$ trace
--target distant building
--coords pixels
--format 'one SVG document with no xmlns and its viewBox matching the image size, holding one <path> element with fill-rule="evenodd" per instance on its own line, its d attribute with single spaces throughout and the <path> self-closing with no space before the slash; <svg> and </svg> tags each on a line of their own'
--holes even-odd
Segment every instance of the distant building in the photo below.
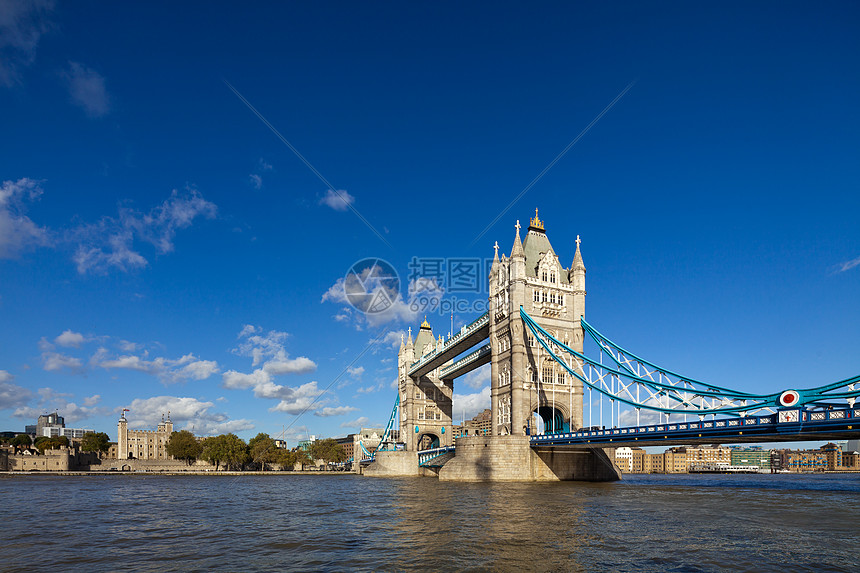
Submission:
<svg viewBox="0 0 860 573">
<path fill-rule="evenodd" d="M 730 460 L 731 466 L 753 467 L 757 467 L 761 470 L 767 471 L 771 471 L 771 451 L 762 449 L 761 447 L 754 447 L 750 448 L 731 448 Z"/>
<path fill-rule="evenodd" d="M 794 451 L 788 450 L 785 468 L 792 472 L 801 472 L 824 471 L 827 466 L 827 460 L 825 456 L 822 452 L 809 450 Z"/>
<path fill-rule="evenodd" d="M 116 454 L 117 459 L 165 460 L 172 459 L 167 453 L 166 447 L 173 430 L 173 425 L 168 411 L 166 422 L 163 416 L 155 431 L 149 430 L 129 430 L 124 411 L 118 423 L 118 434 Z"/>
<path fill-rule="evenodd" d="M 629 447 L 621 447 L 615 449 L 615 465 L 624 473 L 633 473 L 633 450 Z"/>
<path fill-rule="evenodd" d="M 34 425 L 29 425 L 25 426 L 25 432 L 33 437 L 43 436 L 43 429 L 46 427 L 65 427 L 64 418 L 55 412 L 56 413 L 41 415 L 37 418 L 37 423 Z"/>
<path fill-rule="evenodd" d="M 64 418 L 55 412 L 51 414 L 39 415 L 36 425 L 29 425 L 25 426 L 25 432 L 33 437 L 66 437 L 71 440 L 78 440 L 82 439 L 85 433 L 95 431 L 91 429 L 82 429 L 66 428 Z"/>
<path fill-rule="evenodd" d="M 860 452 L 860 439 L 853 440 L 847 440 L 845 443 L 845 447 L 843 448 L 843 452 Z"/>
<path fill-rule="evenodd" d="M 490 435 L 492 428 L 492 413 L 490 409 L 486 409 L 470 420 L 465 420 L 462 425 L 453 426 L 454 437 L 484 435 Z"/>
</svg>

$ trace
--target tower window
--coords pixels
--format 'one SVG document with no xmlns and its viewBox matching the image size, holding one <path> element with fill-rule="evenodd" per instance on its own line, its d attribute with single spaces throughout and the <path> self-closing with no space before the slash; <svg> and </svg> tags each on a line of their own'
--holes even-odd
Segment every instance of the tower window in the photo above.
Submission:
<svg viewBox="0 0 860 573">
<path fill-rule="evenodd" d="M 544 271 L 542 273 L 542 279 L 543 281 L 547 281 L 547 273 L 548 272 Z"/>
<path fill-rule="evenodd" d="M 542 302 L 547 302 L 547 294 L 544 290 L 542 293 Z"/>
<path fill-rule="evenodd" d="M 550 274 L 550 281 L 551 283 L 555 283 L 556 281 L 556 276 L 554 272 Z"/>
<path fill-rule="evenodd" d="M 558 296 L 558 303 L 559 305 L 563 305 L 563 296 L 564 295 L 560 294 Z"/>
<path fill-rule="evenodd" d="M 540 294 L 538 290 L 535 290 L 533 294 L 534 296 L 534 302 L 540 302 Z"/>
</svg>

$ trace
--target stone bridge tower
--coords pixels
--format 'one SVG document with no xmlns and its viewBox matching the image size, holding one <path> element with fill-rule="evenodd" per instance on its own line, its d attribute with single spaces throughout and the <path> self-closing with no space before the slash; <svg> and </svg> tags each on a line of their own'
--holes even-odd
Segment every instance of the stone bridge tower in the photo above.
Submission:
<svg viewBox="0 0 860 573">
<path fill-rule="evenodd" d="M 411 327 L 406 342 L 401 341 L 401 345 L 398 355 L 398 388 L 400 400 L 400 440 L 405 443 L 407 452 L 432 448 L 453 445 L 452 420 L 453 380 L 442 380 L 438 374 L 441 369 L 437 368 L 423 375 L 413 377 L 408 375 L 408 369 L 416 360 L 431 353 L 444 343 L 443 338 L 435 339 L 431 326 L 425 316 L 413 343 Z"/>
<path fill-rule="evenodd" d="M 490 340 L 492 347 L 491 370 L 491 408 L 495 435 L 522 435 L 526 433 L 571 431 L 581 427 L 583 418 L 582 383 L 550 358 L 524 325 L 519 314 L 520 306 L 545 329 L 576 351 L 583 351 L 583 331 L 579 320 L 585 309 L 585 270 L 577 237 L 575 254 L 570 269 L 563 267 L 549 240 L 536 210 L 523 241 L 520 236 L 520 224 L 517 220 L 516 234 L 510 256 L 498 256 L 498 243 L 489 278 Z"/>
</svg>

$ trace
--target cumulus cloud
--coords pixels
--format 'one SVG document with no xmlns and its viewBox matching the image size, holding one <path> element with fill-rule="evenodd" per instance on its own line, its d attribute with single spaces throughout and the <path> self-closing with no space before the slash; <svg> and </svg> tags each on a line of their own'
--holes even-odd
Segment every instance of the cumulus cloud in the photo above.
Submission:
<svg viewBox="0 0 860 573">
<path fill-rule="evenodd" d="M 354 407 L 346 406 L 341 406 L 339 407 L 326 407 L 314 412 L 314 415 L 320 417 L 327 417 L 338 416 L 357 411 L 358 409 Z"/>
<path fill-rule="evenodd" d="M 76 333 L 69 329 L 64 332 L 55 338 L 54 343 L 59 346 L 79 348 L 86 340 L 84 336 L 80 333 Z"/>
<path fill-rule="evenodd" d="M 360 394 L 367 394 L 375 392 L 380 390 L 384 388 L 384 382 L 378 384 L 365 387 L 360 387 L 356 389 L 356 392 Z"/>
<path fill-rule="evenodd" d="M 19 386 L 10 382 L 15 378 L 11 374 L 4 370 L 0 370 L 0 410 L 2 410 L 19 407 L 25 405 L 32 398 L 32 394 L 29 390 Z"/>
<path fill-rule="evenodd" d="M 44 371 L 58 371 L 66 368 L 76 373 L 81 373 L 83 369 L 82 361 L 78 358 L 67 355 L 54 351 L 52 345 L 43 339 L 40 343 L 42 351 L 41 357 Z"/>
<path fill-rule="evenodd" d="M 354 420 L 341 423 L 340 426 L 342 428 L 354 428 L 359 429 L 363 427 L 367 427 L 370 418 L 363 416 Z"/>
<path fill-rule="evenodd" d="M 319 204 L 327 206 L 337 211 L 345 211 L 354 203 L 355 198 L 346 191 L 329 189 L 324 196 L 320 199 Z"/>
<path fill-rule="evenodd" d="M 100 395 L 97 394 L 90 397 L 87 397 L 83 399 L 84 406 L 91 407 L 97 405 L 101 399 Z"/>
<path fill-rule="evenodd" d="M 198 359 L 194 354 L 187 354 L 177 359 L 170 359 L 159 357 L 152 360 L 136 355 L 123 355 L 113 358 L 106 358 L 102 348 L 97 354 L 101 358 L 90 361 L 95 365 L 106 370 L 122 369 L 141 372 L 157 376 L 164 384 L 183 382 L 190 380 L 204 380 L 219 372 L 218 364 L 214 361 Z"/>
<path fill-rule="evenodd" d="M 174 251 L 174 239 L 177 231 L 189 227 L 198 216 L 211 219 L 216 216 L 217 208 L 214 204 L 204 199 L 196 189 L 190 188 L 181 193 L 176 190 L 162 203 L 144 214 L 133 209 L 121 207 L 117 217 L 104 217 L 98 223 L 83 225 L 73 230 L 69 238 L 78 245 L 73 258 L 79 273 L 85 274 L 89 272 L 104 273 L 113 267 L 124 271 L 145 267 L 148 263 L 147 259 L 136 250 L 136 240 L 152 244 L 160 255 Z"/>
<path fill-rule="evenodd" d="M 67 424 L 72 424 L 92 417 L 108 415 L 110 410 L 97 406 L 98 401 L 93 401 L 93 397 L 85 399 L 82 406 L 71 400 L 72 394 L 57 391 L 48 387 L 38 389 L 38 407 L 21 406 L 12 413 L 14 417 L 35 421 L 38 416 L 50 412 L 57 411 L 63 416 Z"/>
<path fill-rule="evenodd" d="M 361 375 L 365 372 L 365 368 L 363 366 L 360 366 L 356 367 L 347 367 L 347 371 L 349 375 L 357 378 L 362 376 Z"/>
<path fill-rule="evenodd" d="M 296 388 L 276 384 L 273 377 L 286 374 L 302 374 L 314 371 L 318 365 L 306 357 L 288 358 L 284 344 L 289 335 L 285 332 L 272 330 L 265 334 L 262 328 L 251 325 L 244 325 L 238 336 L 240 344 L 232 350 L 235 354 L 252 358 L 252 367 L 256 367 L 251 373 L 244 373 L 234 370 L 222 373 L 222 380 L 224 388 L 239 389 L 253 389 L 255 396 L 261 398 L 278 399 L 282 400 L 273 410 L 295 413 L 302 411 L 322 392 L 317 390 L 315 381 Z"/>
<path fill-rule="evenodd" d="M 176 429 L 186 429 L 199 436 L 238 432 L 254 428 L 254 424 L 250 420 L 244 419 L 230 420 L 226 414 L 213 411 L 214 403 L 189 397 L 158 396 L 144 399 L 135 399 L 127 406 L 130 410 L 128 414 L 129 426 L 136 428 L 151 428 L 157 425 L 168 411 Z"/>
<path fill-rule="evenodd" d="M 453 413 L 455 419 L 463 418 L 470 419 L 490 406 L 490 387 L 486 386 L 478 393 L 462 395 L 454 393 L 453 398 Z"/>
<path fill-rule="evenodd" d="M 321 302 L 329 302 L 345 305 L 339 315 L 341 321 L 352 320 L 356 325 L 375 327 L 394 322 L 414 323 L 418 320 L 420 308 L 426 308 L 426 300 L 432 297 L 440 300 L 445 290 L 433 280 L 421 279 L 412 281 L 409 286 L 410 299 L 406 300 L 393 288 L 394 283 L 389 276 L 374 280 L 374 266 L 362 270 L 360 275 L 353 274 L 340 278 L 322 295 Z M 395 347 L 400 343 L 399 331 L 393 335 L 388 333 L 383 341 Z M 367 309 L 355 308 L 356 303 L 376 310 L 370 312 L 362 312 Z"/>
<path fill-rule="evenodd" d="M 26 202 L 37 200 L 42 193 L 41 182 L 27 178 L 22 178 L 15 181 L 4 181 L 0 187 L 0 259 L 14 258 L 21 253 L 33 247 L 47 245 L 49 241 L 49 233 L 45 228 L 37 226 L 30 218 L 24 215 L 24 206 Z"/>
<path fill-rule="evenodd" d="M 458 383 L 474 389 L 479 389 L 486 385 L 489 385 L 491 373 L 490 365 L 488 364 L 476 369 L 457 380 Z"/>
<path fill-rule="evenodd" d="M 95 118 L 102 117 L 108 113 L 110 106 L 110 99 L 106 89 L 104 77 L 94 70 L 78 62 L 69 62 L 67 69 L 62 72 L 62 76 L 65 80 L 73 103 L 82 108 L 88 117 Z"/>
<path fill-rule="evenodd" d="M 54 2 L 50 0 L 2 0 L 0 4 L 0 84 L 9 87 L 21 82 L 21 70 L 32 64 L 35 59 L 38 44 L 41 38 L 51 27 L 48 17 L 54 8 Z"/>
</svg>

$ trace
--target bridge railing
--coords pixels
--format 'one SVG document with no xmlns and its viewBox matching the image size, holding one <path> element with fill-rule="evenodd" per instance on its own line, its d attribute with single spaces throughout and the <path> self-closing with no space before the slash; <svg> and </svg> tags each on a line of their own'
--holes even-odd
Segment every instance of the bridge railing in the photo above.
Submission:
<svg viewBox="0 0 860 573">
<path fill-rule="evenodd" d="M 475 330 L 483 326 L 489 322 L 489 314 L 487 311 L 471 323 L 462 328 L 457 334 L 445 341 L 441 347 L 438 347 L 428 354 L 422 357 L 410 366 L 410 372 L 414 370 L 427 361 L 431 359 L 438 354 L 446 350 Z"/>
<path fill-rule="evenodd" d="M 419 466 L 423 466 L 432 460 L 448 453 L 455 451 L 455 446 L 448 446 L 436 448 L 428 450 L 418 451 L 418 460 Z"/>
<path fill-rule="evenodd" d="M 695 437 L 706 437 L 710 434 L 722 435 L 735 430 L 740 432 L 758 429 L 789 433 L 807 431 L 826 431 L 830 429 L 838 430 L 847 423 L 853 424 L 845 427 L 850 430 L 860 431 L 860 426 L 855 430 L 854 424 L 860 423 L 860 407 L 856 408 L 835 408 L 826 410 L 784 409 L 775 414 L 740 418 L 727 418 L 689 422 L 674 422 L 651 425 L 615 428 L 585 429 L 573 432 L 537 435 L 530 437 L 530 444 L 535 445 L 558 443 L 578 443 L 624 441 L 653 438 L 657 436 L 685 438 L 695 433 Z"/>
<path fill-rule="evenodd" d="M 449 366 L 440 371 L 440 377 L 444 379 L 446 374 L 455 371 L 463 365 L 491 353 L 491 349 L 490 345 L 485 345 Z"/>
</svg>

